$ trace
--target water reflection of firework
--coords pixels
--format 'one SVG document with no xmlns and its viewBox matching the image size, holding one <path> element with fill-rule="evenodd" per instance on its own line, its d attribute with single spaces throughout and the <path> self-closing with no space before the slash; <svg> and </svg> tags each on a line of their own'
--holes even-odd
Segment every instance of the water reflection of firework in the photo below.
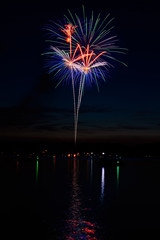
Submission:
<svg viewBox="0 0 160 240">
<path fill-rule="evenodd" d="M 83 214 L 86 209 L 83 208 L 81 201 L 81 194 L 80 187 L 78 183 L 78 163 L 76 159 L 74 159 L 73 175 L 72 186 L 72 198 L 70 207 L 67 216 L 69 219 L 66 220 L 65 235 L 65 239 L 70 240 L 77 240 L 84 239 L 97 240 L 96 234 L 97 227 L 95 223 L 91 223 L 91 222 L 85 219 L 85 214 Z"/>
</svg>

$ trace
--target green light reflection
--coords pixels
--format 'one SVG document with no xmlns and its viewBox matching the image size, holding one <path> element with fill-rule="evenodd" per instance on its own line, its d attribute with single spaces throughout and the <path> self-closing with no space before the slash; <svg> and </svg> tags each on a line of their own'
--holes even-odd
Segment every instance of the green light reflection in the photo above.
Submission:
<svg viewBox="0 0 160 240">
<path fill-rule="evenodd" d="M 119 166 L 117 166 L 117 189 L 119 189 Z"/>
<path fill-rule="evenodd" d="M 38 181 L 38 165 L 39 163 L 37 159 L 36 172 L 36 184 Z"/>
</svg>

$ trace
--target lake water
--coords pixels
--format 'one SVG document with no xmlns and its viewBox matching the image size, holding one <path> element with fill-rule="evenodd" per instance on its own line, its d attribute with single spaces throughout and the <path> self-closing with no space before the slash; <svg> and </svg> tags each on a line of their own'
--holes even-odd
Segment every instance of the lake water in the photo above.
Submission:
<svg viewBox="0 0 160 240">
<path fill-rule="evenodd" d="M 56 158 L 52 156 L 44 160 L 28 160 L 17 158 L 17 160 L 1 160 L 0 181 L 0 205 L 1 227 L 0 234 L 6 236 L 1 239 L 42 239 L 46 240 L 57 239 L 66 239 L 71 240 L 90 239 L 94 240 L 105 239 L 124 239 L 128 240 L 133 239 L 143 239 L 149 236 L 152 239 L 159 239 L 160 220 L 160 165 L 159 161 L 153 161 L 151 157 L 148 161 L 128 159 L 112 166 L 104 166 L 98 165 L 96 161 L 91 158 L 87 159 Z"/>
</svg>

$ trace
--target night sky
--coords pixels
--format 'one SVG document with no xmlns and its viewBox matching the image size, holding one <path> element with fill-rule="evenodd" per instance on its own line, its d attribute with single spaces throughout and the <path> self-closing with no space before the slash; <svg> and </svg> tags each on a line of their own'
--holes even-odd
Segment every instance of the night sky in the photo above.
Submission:
<svg viewBox="0 0 160 240">
<path fill-rule="evenodd" d="M 55 89 L 55 80 L 48 75 L 44 66 L 44 59 L 41 55 L 44 50 L 45 32 L 42 27 L 51 20 L 63 19 L 63 15 L 67 13 L 67 8 L 81 16 L 82 12 L 82 4 L 84 4 L 87 14 L 90 15 L 92 9 L 97 16 L 99 12 L 104 16 L 110 13 L 115 19 L 112 24 L 115 26 L 114 31 L 118 36 L 120 46 L 128 49 L 127 55 L 121 57 L 128 66 L 127 68 L 120 64 L 115 64 L 115 68 L 110 70 L 110 78 L 100 85 L 100 91 L 99 94 L 95 86 L 85 89 L 80 110 L 78 129 L 78 140 L 76 144 L 88 146 L 106 146 L 111 143 L 124 144 L 142 144 L 157 145 L 160 141 L 160 76 L 159 72 L 160 36 L 160 30 L 159 26 L 160 20 L 159 7 L 152 1 L 147 2 L 142 0 L 136 1 L 88 1 L 84 2 L 80 1 L 47 1 L 14 1 L 2 3 L 1 7 L 0 22 L 1 35 L 0 42 L 1 69 L 0 74 L 0 138 L 1 142 L 28 141 L 49 141 L 62 146 L 67 143 L 73 144 L 74 138 L 73 106 L 72 91 L 72 86 L 62 85 Z"/>
</svg>

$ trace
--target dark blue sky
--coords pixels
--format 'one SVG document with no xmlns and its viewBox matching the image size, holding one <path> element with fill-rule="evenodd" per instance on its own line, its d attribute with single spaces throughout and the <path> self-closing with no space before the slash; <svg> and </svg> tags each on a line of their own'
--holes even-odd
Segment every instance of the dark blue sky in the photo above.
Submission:
<svg viewBox="0 0 160 240">
<path fill-rule="evenodd" d="M 80 110 L 78 129 L 78 141 L 87 142 L 132 142 L 130 143 L 160 142 L 160 88 L 159 59 L 160 49 L 159 45 L 160 39 L 160 32 L 159 25 L 160 19 L 158 8 L 153 1 L 146 3 L 146 1 L 96 1 L 87 1 L 87 3 L 80 1 L 69 1 L 56 3 L 48 0 L 44 1 L 23 1 L 19 2 L 15 1 L 4 3 L 1 8 L 0 25 L 1 29 L 0 48 L 1 64 L 0 79 L 0 108 L 1 112 L 0 125 L 0 135 L 1 139 L 12 139 L 16 138 L 23 139 L 52 139 L 56 141 L 72 141 L 74 137 L 72 88 L 65 85 L 54 89 L 55 84 L 53 79 L 48 76 L 43 67 L 44 62 L 41 54 L 44 50 L 44 41 L 45 37 L 42 28 L 50 19 L 56 20 L 62 19 L 68 8 L 73 12 L 81 14 L 81 4 L 85 5 L 86 12 L 90 14 L 92 8 L 95 14 L 101 12 L 104 17 L 109 12 L 114 19 L 115 30 L 118 36 L 120 46 L 128 48 L 128 52 L 123 59 L 128 66 L 127 68 L 117 63 L 110 73 L 111 77 L 104 83 L 101 84 L 99 94 L 96 87 L 85 89 Z"/>
</svg>

